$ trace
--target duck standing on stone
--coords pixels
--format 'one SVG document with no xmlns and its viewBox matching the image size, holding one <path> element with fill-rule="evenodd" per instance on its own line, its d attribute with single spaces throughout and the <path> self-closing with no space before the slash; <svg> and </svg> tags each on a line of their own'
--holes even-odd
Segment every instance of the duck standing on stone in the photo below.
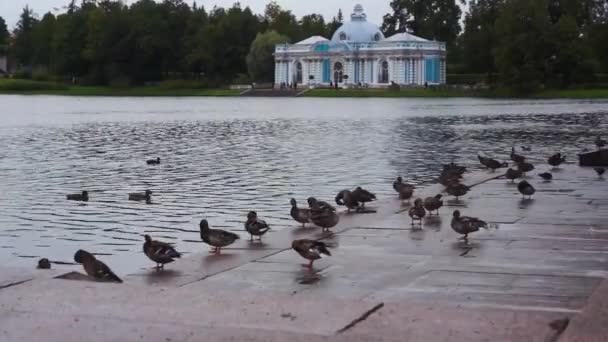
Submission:
<svg viewBox="0 0 608 342">
<path fill-rule="evenodd" d="M 216 229 L 210 229 L 209 225 L 207 220 L 203 219 L 199 224 L 200 230 L 200 234 L 202 241 L 211 246 L 215 247 L 209 252 L 218 255 L 221 253 L 221 249 L 232 244 L 240 238 L 237 234 L 227 231 Z"/>
<path fill-rule="evenodd" d="M 352 210 L 357 210 L 361 207 L 359 202 L 355 197 L 353 193 L 349 190 L 342 190 L 336 195 L 335 200 L 336 204 L 343 206 L 347 206 L 346 207 L 349 213 Z"/>
<path fill-rule="evenodd" d="M 251 236 L 250 242 L 254 240 L 253 236 L 257 236 L 260 241 L 261 241 L 263 235 L 267 233 L 270 229 L 269 225 L 265 221 L 258 219 L 256 211 L 250 211 L 247 216 L 247 220 L 245 223 L 245 229 Z"/>
<path fill-rule="evenodd" d="M 311 219 L 314 224 L 320 227 L 325 231 L 329 231 L 329 229 L 335 226 L 339 223 L 339 217 L 336 213 L 334 207 L 325 202 L 316 200 L 315 198 L 311 197 L 308 201 L 311 211 Z"/>
<path fill-rule="evenodd" d="M 292 242 L 292 248 L 301 256 L 309 261 L 308 268 L 312 269 L 314 260 L 322 259 L 323 255 L 332 256 L 326 244 L 320 241 L 316 241 L 312 240 L 303 239 L 301 240 L 296 240 Z"/>
<path fill-rule="evenodd" d="M 516 153 L 514 148 L 513 146 L 511 152 L 510 156 L 511 160 L 517 164 L 519 164 L 525 162 L 526 158 L 523 156 Z"/>
<path fill-rule="evenodd" d="M 442 196 L 443 195 L 439 194 L 433 197 L 427 197 L 424 201 L 424 207 L 429 213 L 429 215 L 432 215 L 432 212 L 435 211 L 437 212 L 437 215 L 439 215 L 439 210 L 443 205 L 443 201 L 441 200 Z"/>
<path fill-rule="evenodd" d="M 357 187 L 352 193 L 356 201 L 360 202 L 362 206 L 363 208 L 367 202 L 372 202 L 376 200 L 376 195 L 366 190 L 361 187 Z"/>
<path fill-rule="evenodd" d="M 535 168 L 533 164 L 526 162 L 522 162 L 517 164 L 518 169 L 524 174 L 524 176 L 529 172 L 533 171 Z"/>
<path fill-rule="evenodd" d="M 504 163 L 502 163 L 497 160 L 480 156 L 478 154 L 478 160 L 479 158 L 481 164 L 485 166 L 488 169 L 492 170 L 494 173 L 497 169 L 504 168 L 508 167 L 508 163 L 502 162 Z"/>
<path fill-rule="evenodd" d="M 128 196 L 128 200 L 133 201 L 144 201 L 147 203 L 151 203 L 151 199 L 152 191 L 148 190 L 147 190 L 143 193 L 129 193 Z"/>
<path fill-rule="evenodd" d="M 415 188 L 414 186 L 408 183 L 403 182 L 402 178 L 400 177 L 399 176 L 395 182 L 393 182 L 393 187 L 395 191 L 399 194 L 399 198 L 403 201 L 403 200 L 407 200 L 409 201 L 413 195 Z"/>
<path fill-rule="evenodd" d="M 89 200 L 88 191 L 82 191 L 82 193 L 78 194 L 68 194 L 67 196 L 67 200 L 76 201 L 82 201 L 86 202 Z"/>
<path fill-rule="evenodd" d="M 531 200 L 531 198 L 534 194 L 536 191 L 534 187 L 529 183 L 527 181 L 523 180 L 518 185 L 518 190 L 522 195 L 523 197 L 528 196 Z"/>
<path fill-rule="evenodd" d="M 474 232 L 478 232 L 481 227 L 487 229 L 488 227 L 487 223 L 477 218 L 462 216 L 459 210 L 455 210 L 453 214 L 451 225 L 452 229 L 459 234 L 464 235 L 464 237 L 460 239 L 464 240 L 465 244 L 468 244 L 468 235 Z"/>
<path fill-rule="evenodd" d="M 412 227 L 415 223 L 415 221 L 419 221 L 421 227 L 423 218 L 426 216 L 426 211 L 423 204 L 423 200 L 419 198 L 415 200 L 414 205 L 413 207 L 409 209 L 408 214 L 412 220 Z"/>
<path fill-rule="evenodd" d="M 551 173 L 547 172 L 544 173 L 539 174 L 539 175 L 543 180 L 547 181 L 547 182 L 552 180 L 553 179 L 553 175 Z"/>
<path fill-rule="evenodd" d="M 112 271 L 108 266 L 101 261 L 96 259 L 96 257 L 90 253 L 84 250 L 79 250 L 75 253 L 74 258 L 75 262 L 83 265 L 84 269 L 88 276 L 93 278 L 98 281 L 115 282 L 122 283 L 122 280 L 115 274 Z"/>
<path fill-rule="evenodd" d="M 459 200 L 459 197 L 465 196 L 470 190 L 470 189 L 471 188 L 464 184 L 460 183 L 452 183 L 447 186 L 446 191 L 449 195 L 456 197 L 456 200 Z"/>
<path fill-rule="evenodd" d="M 175 250 L 173 246 L 168 243 L 163 242 L 154 240 L 148 235 L 144 235 L 145 241 L 143 245 L 143 252 L 148 258 L 156 263 L 156 269 L 159 270 L 164 268 L 164 265 L 173 262 L 176 258 L 181 258 L 181 254 Z"/>
<path fill-rule="evenodd" d="M 548 164 L 556 168 L 558 167 L 566 161 L 566 157 L 561 155 L 561 153 L 557 153 L 548 158 Z"/>
<path fill-rule="evenodd" d="M 291 209 L 290 214 L 293 219 L 302 224 L 302 228 L 305 228 L 305 224 L 311 222 L 311 216 L 310 209 L 302 208 L 298 208 L 296 200 L 293 197 L 290 201 L 291 205 Z"/>
<path fill-rule="evenodd" d="M 522 171 L 518 169 L 514 169 L 510 168 L 506 171 L 505 176 L 505 177 L 513 182 L 514 182 L 514 180 L 522 177 L 523 175 Z"/>
</svg>

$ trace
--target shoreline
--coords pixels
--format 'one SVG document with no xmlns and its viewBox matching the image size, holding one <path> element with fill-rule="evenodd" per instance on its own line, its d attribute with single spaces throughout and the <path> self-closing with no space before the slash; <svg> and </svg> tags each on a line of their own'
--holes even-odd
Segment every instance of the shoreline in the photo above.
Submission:
<svg viewBox="0 0 608 342">
<path fill-rule="evenodd" d="M 455 98 L 506 99 L 608 99 L 608 88 L 562 89 L 550 89 L 524 96 L 509 94 L 507 90 L 500 89 L 492 91 L 486 90 L 440 89 L 404 88 L 400 90 L 376 89 L 314 89 L 306 90 L 299 96 L 290 97 L 319 98 Z M 64 96 L 103 97 L 240 97 L 243 90 L 237 90 L 217 88 L 176 88 L 157 86 L 150 86 L 117 88 L 97 86 L 69 86 L 57 83 L 33 81 L 27 80 L 0 79 L 0 95 L 41 95 Z M 283 97 L 280 92 L 276 91 L 261 90 L 254 96 L 259 97 Z"/>
</svg>

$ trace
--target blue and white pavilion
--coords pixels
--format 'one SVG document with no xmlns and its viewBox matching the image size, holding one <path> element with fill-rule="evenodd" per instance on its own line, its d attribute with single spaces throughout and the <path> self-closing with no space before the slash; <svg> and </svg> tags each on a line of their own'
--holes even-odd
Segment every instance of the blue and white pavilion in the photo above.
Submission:
<svg viewBox="0 0 608 342">
<path fill-rule="evenodd" d="M 356 5 L 350 21 L 343 24 L 334 34 L 331 40 L 317 35 L 294 44 L 278 44 L 275 49 L 275 86 L 296 84 L 313 87 L 321 85 L 326 86 L 336 82 L 342 87 L 350 87 L 358 85 L 379 88 L 388 86 L 393 82 L 401 85 L 414 86 L 446 84 L 446 46 L 444 42 L 431 41 L 406 33 L 399 33 L 386 38 L 377 26 L 367 21 L 367 17 L 361 5 Z"/>
</svg>

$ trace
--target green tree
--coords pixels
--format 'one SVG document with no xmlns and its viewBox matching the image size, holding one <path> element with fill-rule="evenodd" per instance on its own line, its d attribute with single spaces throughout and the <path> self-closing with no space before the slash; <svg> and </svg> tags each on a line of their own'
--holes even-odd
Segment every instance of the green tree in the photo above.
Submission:
<svg viewBox="0 0 608 342">
<path fill-rule="evenodd" d="M 0 18 L 0 54 L 4 54 L 6 53 L 8 49 L 9 33 L 5 20 L 1 17 Z"/>
<path fill-rule="evenodd" d="M 543 85 L 547 69 L 547 53 L 550 47 L 548 43 L 550 26 L 547 5 L 545 1 L 514 0 L 507 0 L 496 23 L 496 33 L 499 38 L 496 58 L 496 62 L 503 81 L 506 85 L 519 92 L 528 92 L 536 90 Z"/>
<path fill-rule="evenodd" d="M 31 67 L 33 58 L 32 52 L 34 47 L 33 42 L 33 30 L 37 21 L 32 10 L 27 5 L 23 10 L 20 16 L 20 19 L 14 32 L 15 37 L 14 44 L 14 50 L 17 61 L 20 65 Z"/>
<path fill-rule="evenodd" d="M 282 9 L 275 1 L 271 1 L 266 7 L 264 15 L 264 19 L 267 24 L 267 28 L 289 37 L 293 41 L 300 37 L 300 28 L 297 19 L 290 11 Z"/>
<path fill-rule="evenodd" d="M 289 38 L 274 31 L 266 31 L 268 32 L 258 34 L 254 41 L 252 42 L 247 59 L 248 72 L 252 79 L 258 81 L 272 81 L 274 77 L 274 59 L 273 55 L 276 45 L 288 42 Z"/>
<path fill-rule="evenodd" d="M 488 81 L 493 81 L 490 76 L 498 71 L 495 62 L 495 53 L 498 46 L 498 37 L 495 29 L 495 25 L 504 4 L 504 0 L 474 0 L 469 3 L 469 10 L 464 19 L 464 32 L 461 38 L 463 50 L 463 58 L 469 71 L 488 74 Z"/>
<path fill-rule="evenodd" d="M 50 12 L 43 16 L 42 20 L 34 26 L 32 31 L 33 49 L 31 52 L 33 65 L 44 66 L 48 68 L 51 64 L 53 53 L 52 46 L 52 42 L 55 32 L 56 17 Z"/>
<path fill-rule="evenodd" d="M 300 22 L 300 29 L 301 33 L 298 39 L 299 40 L 305 39 L 311 36 L 315 36 L 317 35 L 322 36 L 326 36 L 331 33 L 327 33 L 327 27 L 324 19 L 322 15 L 316 14 L 311 14 L 309 15 L 303 16 Z"/>
</svg>

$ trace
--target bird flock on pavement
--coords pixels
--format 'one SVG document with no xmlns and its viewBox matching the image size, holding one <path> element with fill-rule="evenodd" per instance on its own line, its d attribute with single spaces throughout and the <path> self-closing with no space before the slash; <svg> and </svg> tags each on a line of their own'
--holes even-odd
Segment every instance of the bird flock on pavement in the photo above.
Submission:
<svg viewBox="0 0 608 342">
<path fill-rule="evenodd" d="M 524 199 L 531 199 L 537 189 L 524 178 L 536 168 L 524 155 L 517 153 L 514 146 L 509 154 L 514 167 L 509 167 L 509 163 L 479 155 L 477 156 L 481 165 L 493 173 L 500 169 L 508 168 L 505 172 L 494 178 L 505 178 L 513 183 L 518 179 L 517 189 Z M 416 187 L 412 184 L 405 182 L 402 177 L 398 177 L 393 183 L 393 188 L 404 205 L 409 205 L 407 212 L 413 228 L 417 227 L 422 228 L 423 219 L 427 216 L 439 215 L 439 211 L 444 205 L 442 194 L 425 198 L 415 198 Z M 309 223 L 321 228 L 323 232 L 328 232 L 340 222 L 340 216 L 335 207 L 324 201 L 311 197 L 307 199 L 308 208 L 298 207 L 296 199 L 292 198 L 290 216 L 304 228 Z M 143 252 L 156 266 L 157 271 L 163 270 L 165 265 L 179 259 L 181 255 L 172 244 L 156 240 L 144 234 Z M 444 192 L 457 199 L 470 192 L 473 186 L 465 185 L 462 181 L 466 167 L 452 163 L 444 165 L 437 181 L 445 187 Z M 123 282 L 110 268 L 91 253 L 83 250 L 78 250 L 74 256 L 74 261 L 82 265 L 87 275 L 99 281 Z M 217 255 L 221 254 L 221 250 L 239 240 L 240 236 L 234 232 L 218 229 L 212 229 L 206 219 L 202 219 L 199 225 L 201 241 L 212 247 L 210 253 Z M 337 205 L 346 207 L 347 212 L 363 213 L 374 212 L 365 210 L 365 204 L 376 200 L 376 195 L 359 186 L 352 190 L 343 190 L 338 193 L 334 200 Z M 319 240 L 301 239 L 292 241 L 292 249 L 309 262 L 306 266 L 312 270 L 314 261 L 318 260 L 325 256 L 331 256 L 329 245 Z M 480 219 L 462 215 L 459 209 L 452 213 L 451 226 L 453 231 L 463 236 L 459 239 L 468 244 L 469 235 L 482 229 L 488 229 L 488 223 Z M 257 212 L 249 211 L 243 228 L 250 236 L 250 241 L 259 240 L 272 229 L 264 220 L 259 218 Z M 128 200 L 151 203 L 152 191 L 147 190 L 142 193 L 128 193 Z M 547 164 L 556 169 L 566 162 L 566 157 L 559 152 L 547 158 Z M 67 195 L 67 200 L 88 202 L 90 198 L 87 190 L 80 193 Z M 51 263 L 47 258 L 39 259 L 38 268 L 47 269 L 51 268 Z M 549 172 L 543 172 L 538 175 L 546 182 L 553 181 L 553 175 Z M 606 141 L 597 136 L 595 143 L 599 150 L 608 145 Z M 145 161 L 149 165 L 160 165 L 161 159 L 157 158 Z M 593 168 L 600 178 L 605 174 L 605 168 Z M 525 152 L 531 151 L 530 147 L 522 146 L 521 150 Z"/>
</svg>

